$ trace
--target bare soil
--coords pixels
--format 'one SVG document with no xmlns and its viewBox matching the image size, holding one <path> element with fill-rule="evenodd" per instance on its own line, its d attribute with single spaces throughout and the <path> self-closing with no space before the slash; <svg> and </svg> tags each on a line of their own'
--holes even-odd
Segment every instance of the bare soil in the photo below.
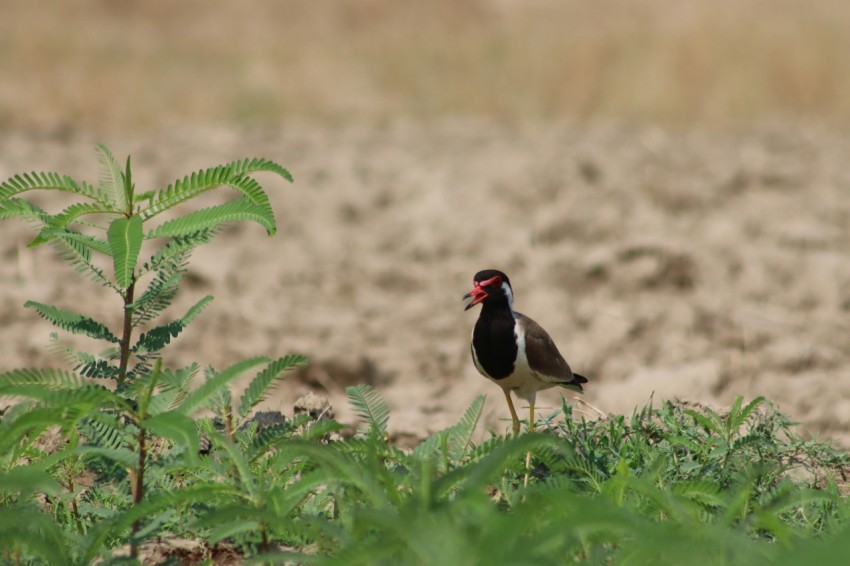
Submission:
<svg viewBox="0 0 850 566">
<path fill-rule="evenodd" d="M 484 427 L 500 433 L 509 430 L 508 412 L 498 388 L 475 373 L 467 345 L 476 311 L 464 312 L 461 299 L 477 270 L 496 266 L 511 275 L 518 308 L 548 329 L 575 370 L 589 377 L 585 400 L 604 411 L 628 413 L 650 401 L 678 398 L 723 406 L 738 396 L 767 396 L 814 434 L 850 447 L 850 262 L 846 261 L 850 243 L 850 137 L 824 130 L 775 127 L 742 133 L 672 132 L 652 128 L 539 126 L 511 127 L 456 120 L 428 126 L 340 127 L 289 125 L 280 129 L 176 129 L 134 140 L 99 140 L 71 131 L 7 132 L 0 136 L 0 178 L 28 170 L 54 170 L 96 182 L 95 141 L 105 141 L 119 158 L 131 152 L 138 189 L 158 188 L 191 170 L 246 156 L 266 156 L 291 169 L 296 184 L 262 176 L 279 219 L 279 234 L 270 238 L 255 225 L 233 225 L 193 257 L 188 282 L 172 312 L 175 317 L 206 293 L 217 299 L 167 351 L 166 365 L 177 366 L 195 361 L 221 368 L 252 355 L 308 354 L 312 364 L 281 386 L 264 407 L 291 414 L 293 401 L 310 390 L 329 397 L 340 421 L 354 418 L 345 402 L 345 385 L 372 383 L 391 404 L 390 430 L 400 440 L 415 440 L 456 422 L 476 394 L 487 393 Z M 66 267 L 50 248 L 26 249 L 32 230 L 24 224 L 0 222 L 0 369 L 61 364 L 46 348 L 52 326 L 21 306 L 27 298 L 80 310 L 116 324 L 120 301 Z M 549 391 L 538 401 L 541 415 L 561 407 L 559 392 Z M 55 209 L 67 202 L 61 194 L 32 194 L 42 206 Z M 206 196 L 206 205 L 231 197 L 226 188 Z"/>
</svg>

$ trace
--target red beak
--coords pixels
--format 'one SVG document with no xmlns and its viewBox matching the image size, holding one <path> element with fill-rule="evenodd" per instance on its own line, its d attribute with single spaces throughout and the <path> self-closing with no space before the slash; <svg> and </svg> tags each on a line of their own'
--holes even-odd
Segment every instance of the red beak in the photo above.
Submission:
<svg viewBox="0 0 850 566">
<path fill-rule="evenodd" d="M 463 301 L 471 297 L 474 299 L 468 304 L 467 304 L 464 310 L 468 310 L 474 306 L 478 304 L 484 300 L 488 297 L 488 293 L 485 291 L 476 283 L 476 285 L 473 290 L 466 294 L 463 298 Z"/>
</svg>

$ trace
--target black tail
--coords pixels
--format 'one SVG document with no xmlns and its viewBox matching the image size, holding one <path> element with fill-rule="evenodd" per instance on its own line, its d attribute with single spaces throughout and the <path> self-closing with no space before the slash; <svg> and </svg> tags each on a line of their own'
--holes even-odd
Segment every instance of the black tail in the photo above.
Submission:
<svg viewBox="0 0 850 566">
<path fill-rule="evenodd" d="M 581 384 L 588 382 L 587 378 L 579 374 L 573 373 L 573 379 L 569 382 L 560 382 L 559 385 L 565 388 L 579 393 L 583 393 L 583 388 Z"/>
</svg>

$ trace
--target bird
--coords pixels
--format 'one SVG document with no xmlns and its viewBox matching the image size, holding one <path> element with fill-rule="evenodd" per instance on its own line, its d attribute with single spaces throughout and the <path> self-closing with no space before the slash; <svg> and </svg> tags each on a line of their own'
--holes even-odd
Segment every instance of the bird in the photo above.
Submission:
<svg viewBox="0 0 850 566">
<path fill-rule="evenodd" d="M 473 280 L 473 288 L 462 300 L 473 299 L 465 307 L 465 311 L 481 303 L 482 308 L 472 332 L 470 348 L 474 365 L 479 372 L 502 388 L 512 419 L 513 436 L 519 436 L 520 424 L 510 393 L 529 402 L 529 430 L 534 431 L 534 409 L 537 392 L 557 386 L 581 393 L 587 380 L 584 376 L 573 372 L 548 333 L 533 319 L 513 309 L 514 296 L 510 280 L 504 272 L 494 269 L 486 269 L 475 273 Z"/>
</svg>

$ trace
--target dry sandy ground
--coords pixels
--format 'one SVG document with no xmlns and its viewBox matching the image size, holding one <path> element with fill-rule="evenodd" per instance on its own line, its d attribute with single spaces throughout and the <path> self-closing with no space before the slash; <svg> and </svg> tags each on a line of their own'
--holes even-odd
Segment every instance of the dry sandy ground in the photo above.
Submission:
<svg viewBox="0 0 850 566">
<path fill-rule="evenodd" d="M 139 188 L 158 187 L 191 170 L 252 154 L 273 158 L 293 171 L 295 185 L 262 176 L 278 216 L 279 233 L 271 239 L 256 225 L 233 226 L 193 257 L 190 280 L 172 314 L 210 292 L 217 300 L 172 347 L 165 360 L 172 367 L 194 360 L 220 368 L 253 354 L 308 353 L 311 367 L 283 385 L 267 405 L 289 414 L 293 399 L 311 389 L 330 396 L 342 421 L 353 418 L 344 401 L 344 386 L 371 382 L 391 404 L 390 430 L 400 439 L 422 436 L 454 423 L 477 394 L 487 393 L 484 427 L 500 432 L 510 429 L 499 388 L 478 376 L 468 356 L 468 337 L 477 312 L 464 312 L 461 299 L 477 270 L 495 266 L 510 273 L 518 307 L 549 330 L 574 368 L 590 378 L 585 399 L 605 411 L 630 413 L 635 407 L 676 397 L 726 406 L 736 396 L 766 395 L 816 435 L 850 446 L 850 330 L 847 323 L 850 306 L 850 168 L 850 138 L 825 131 L 778 128 L 738 134 L 672 133 L 651 129 L 544 126 L 508 129 L 460 121 L 422 129 L 411 126 L 324 128 L 296 126 L 264 131 L 205 130 L 175 131 L 139 140 L 95 139 L 75 133 L 5 133 L 0 138 L 0 177 L 32 169 L 65 171 L 78 179 L 97 180 L 94 142 L 105 140 L 119 159 L 132 152 Z M 27 251 L 28 226 L 7 222 L 0 224 L 0 345 L 3 369 L 59 364 L 46 349 L 51 326 L 21 305 L 29 298 L 100 314 L 114 324 L 118 300 L 67 269 L 49 248 Z M 558 392 L 547 392 L 539 403 L 542 414 L 561 405 Z M 56 194 L 36 196 L 46 207 L 61 205 Z M 223 189 L 212 200 L 231 196 Z"/>
</svg>

